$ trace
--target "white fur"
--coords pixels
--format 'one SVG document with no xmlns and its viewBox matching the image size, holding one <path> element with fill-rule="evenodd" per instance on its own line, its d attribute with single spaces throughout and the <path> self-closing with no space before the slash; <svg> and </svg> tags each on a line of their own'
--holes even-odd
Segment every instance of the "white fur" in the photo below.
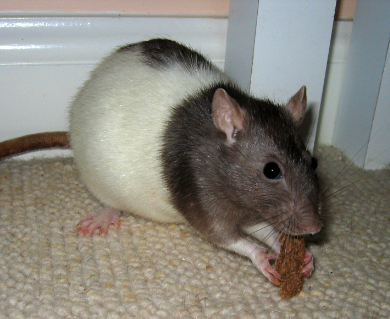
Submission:
<svg viewBox="0 0 390 319">
<path fill-rule="evenodd" d="M 280 252 L 280 244 L 279 239 L 280 233 L 274 229 L 274 227 L 264 222 L 265 223 L 260 223 L 249 227 L 245 227 L 243 230 L 245 233 L 257 239 L 261 242 L 265 243 L 269 248 L 278 253 Z"/>
<path fill-rule="evenodd" d="M 220 72 L 214 72 L 199 70 L 192 74 L 177 65 L 159 70 L 148 67 L 140 61 L 141 53 L 125 51 L 112 53 L 97 68 L 75 98 L 70 110 L 70 128 L 71 142 L 76 162 L 83 180 L 91 192 L 99 199 L 108 206 L 162 222 L 179 222 L 183 219 L 170 203 L 168 190 L 162 179 L 162 165 L 159 157 L 162 144 L 162 134 L 173 107 L 190 94 L 210 84 L 223 80 L 225 76 Z"/>
</svg>

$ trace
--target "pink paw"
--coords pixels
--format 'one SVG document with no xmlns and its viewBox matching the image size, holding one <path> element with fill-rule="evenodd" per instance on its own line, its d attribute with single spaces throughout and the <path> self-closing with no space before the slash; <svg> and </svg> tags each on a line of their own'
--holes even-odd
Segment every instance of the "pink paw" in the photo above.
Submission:
<svg viewBox="0 0 390 319">
<path fill-rule="evenodd" d="M 306 252 L 304 260 L 304 266 L 302 270 L 302 273 L 308 278 L 310 277 L 314 269 L 314 262 L 313 255 L 310 251 L 306 250 Z"/>
<path fill-rule="evenodd" d="M 275 278 L 280 279 L 281 277 L 279 273 L 270 265 L 269 261 L 275 259 L 277 259 L 279 255 L 277 253 L 271 254 L 269 253 L 267 249 L 260 247 L 259 246 L 256 252 L 255 251 L 256 256 L 253 261 L 256 267 L 268 280 L 274 284 L 275 284 Z"/>
<path fill-rule="evenodd" d="M 119 219 L 120 215 L 120 211 L 110 208 L 106 207 L 96 213 L 92 215 L 87 216 L 80 221 L 78 225 L 79 226 L 78 231 L 79 234 L 86 235 L 92 234 L 98 229 L 100 229 L 99 234 L 103 235 L 107 234 L 109 226 L 112 224 L 117 228 L 120 226 Z"/>
</svg>

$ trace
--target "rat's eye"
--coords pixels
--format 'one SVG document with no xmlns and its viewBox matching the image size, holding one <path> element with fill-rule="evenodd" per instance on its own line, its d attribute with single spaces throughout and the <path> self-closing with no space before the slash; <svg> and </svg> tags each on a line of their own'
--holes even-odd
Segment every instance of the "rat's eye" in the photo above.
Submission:
<svg viewBox="0 0 390 319">
<path fill-rule="evenodd" d="M 318 165 L 318 164 L 317 160 L 313 157 L 312 158 L 311 167 L 313 172 L 315 171 Z"/>
<path fill-rule="evenodd" d="M 274 180 L 279 179 L 282 177 L 281 171 L 279 167 L 276 163 L 272 162 L 265 164 L 265 166 L 263 172 L 266 178 Z"/>
</svg>

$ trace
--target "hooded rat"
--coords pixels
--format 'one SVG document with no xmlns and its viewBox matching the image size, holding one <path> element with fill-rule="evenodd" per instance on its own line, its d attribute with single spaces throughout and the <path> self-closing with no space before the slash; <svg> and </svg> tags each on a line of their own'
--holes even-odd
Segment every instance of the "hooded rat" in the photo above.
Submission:
<svg viewBox="0 0 390 319">
<path fill-rule="evenodd" d="M 307 102 L 305 86 L 298 90 L 285 105 L 277 105 L 268 100 L 255 98 L 242 91 L 225 74 L 199 53 L 174 41 L 163 39 L 154 39 L 120 47 L 99 64 L 79 91 L 70 108 L 69 136 L 65 133 L 54 134 L 53 139 L 63 138 L 62 146 L 68 147 L 70 143 L 81 178 L 87 187 L 105 206 L 102 210 L 84 218 L 79 225 L 79 233 L 92 234 L 97 230 L 105 234 L 111 224 L 119 226 L 120 212 L 125 211 L 163 223 L 188 223 L 211 243 L 250 258 L 258 270 L 273 283 L 281 277 L 268 261 L 277 258 L 280 250 L 279 237 L 281 233 L 298 236 L 317 233 L 321 229 L 319 192 L 315 173 L 316 163 L 298 135 L 297 130 L 303 119 Z M 314 268 L 312 254 L 306 250 L 303 273 L 308 278 Z M 264 249 L 249 238 L 255 238 L 269 246 Z M 51 142 L 52 147 L 60 144 Z"/>
</svg>

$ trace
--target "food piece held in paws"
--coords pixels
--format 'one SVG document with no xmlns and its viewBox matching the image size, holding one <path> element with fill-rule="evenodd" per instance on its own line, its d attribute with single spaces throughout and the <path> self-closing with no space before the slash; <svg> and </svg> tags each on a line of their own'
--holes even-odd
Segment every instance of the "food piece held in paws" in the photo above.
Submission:
<svg viewBox="0 0 390 319">
<path fill-rule="evenodd" d="M 302 270 L 304 266 L 304 260 L 306 251 L 304 239 L 303 237 L 291 237 L 283 234 L 280 238 L 281 245 L 282 244 L 279 257 L 275 263 L 275 268 L 281 276 L 280 280 L 276 279 L 276 283 L 280 288 L 280 294 L 283 299 L 291 298 L 299 294 L 303 287 L 303 282 L 304 280 Z"/>
</svg>

